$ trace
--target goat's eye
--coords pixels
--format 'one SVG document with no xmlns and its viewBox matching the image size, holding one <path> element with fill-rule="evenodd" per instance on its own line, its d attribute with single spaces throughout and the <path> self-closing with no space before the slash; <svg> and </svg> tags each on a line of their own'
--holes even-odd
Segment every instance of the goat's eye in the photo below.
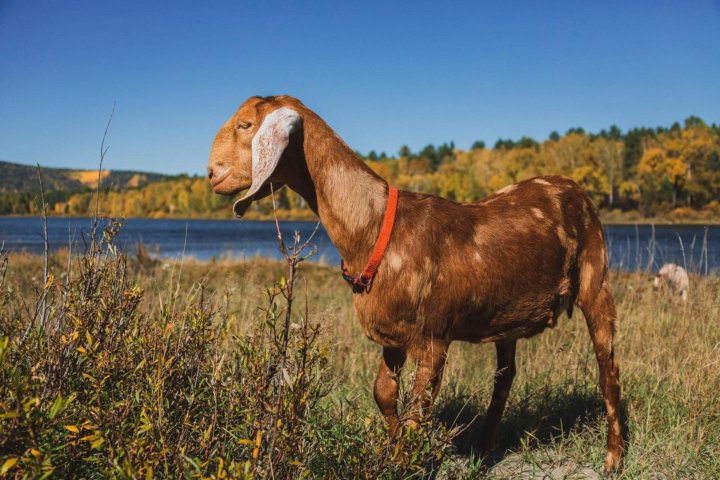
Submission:
<svg viewBox="0 0 720 480">
<path fill-rule="evenodd" d="M 240 121 L 239 123 L 238 121 L 237 128 L 240 129 L 246 129 L 250 128 L 252 124 L 249 122 L 244 121 Z"/>
</svg>

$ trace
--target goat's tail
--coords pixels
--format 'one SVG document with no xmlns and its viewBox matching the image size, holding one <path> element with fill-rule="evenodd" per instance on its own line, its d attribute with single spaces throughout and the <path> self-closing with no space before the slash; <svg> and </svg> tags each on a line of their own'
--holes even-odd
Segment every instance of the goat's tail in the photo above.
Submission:
<svg viewBox="0 0 720 480">
<path fill-rule="evenodd" d="M 609 279 L 608 250 L 602 225 L 594 208 L 588 199 L 589 209 L 587 210 L 586 227 L 582 240 L 578 246 L 578 271 L 579 288 L 576 303 L 583 311 L 587 317 L 588 310 L 597 309 L 601 310 L 593 315 L 593 321 L 608 322 L 610 330 L 613 334 L 617 328 L 617 316 L 614 301 L 610 292 Z"/>
</svg>

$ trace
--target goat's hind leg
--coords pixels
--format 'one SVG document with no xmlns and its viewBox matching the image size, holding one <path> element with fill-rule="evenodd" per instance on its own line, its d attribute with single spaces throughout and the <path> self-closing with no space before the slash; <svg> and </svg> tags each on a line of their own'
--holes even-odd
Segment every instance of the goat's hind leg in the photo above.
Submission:
<svg viewBox="0 0 720 480">
<path fill-rule="evenodd" d="M 504 411 L 512 384 L 516 373 L 515 359 L 517 339 L 509 341 L 496 343 L 497 365 L 494 380 L 494 385 L 492 397 L 485 420 L 480 438 L 478 443 L 481 456 L 486 457 L 494 449 L 494 445 L 497 429 Z"/>
<path fill-rule="evenodd" d="M 397 430 L 398 424 L 398 419 L 397 406 L 399 385 L 398 380 L 398 376 L 406 359 L 406 352 L 400 349 L 384 347 L 374 388 L 374 397 L 377 404 L 386 421 L 390 435 L 394 436 Z"/>
<path fill-rule="evenodd" d="M 599 369 L 599 381 L 607 412 L 608 431 L 607 438 L 607 452 L 604 464 L 604 471 L 608 473 L 613 470 L 620 467 L 623 444 L 620 421 L 620 406 L 621 386 L 619 380 L 619 368 L 614 356 L 613 339 L 615 331 L 616 313 L 614 300 L 607 286 L 602 286 L 594 298 L 584 298 L 579 304 L 585 316 L 592 340 Z"/>
</svg>

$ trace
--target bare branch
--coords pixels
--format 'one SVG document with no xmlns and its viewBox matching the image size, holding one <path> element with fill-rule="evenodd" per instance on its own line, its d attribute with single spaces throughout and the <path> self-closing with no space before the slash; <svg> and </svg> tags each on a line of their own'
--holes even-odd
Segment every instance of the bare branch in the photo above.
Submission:
<svg viewBox="0 0 720 480">
<path fill-rule="evenodd" d="M 42 298 L 41 311 L 41 319 L 40 323 L 41 327 L 44 327 L 46 322 L 47 316 L 46 292 L 49 287 L 48 285 L 49 275 L 49 242 L 47 218 L 47 206 L 44 193 L 44 186 L 42 181 L 41 168 L 38 162 L 37 167 L 37 171 L 41 197 L 42 207 L 42 217 L 44 246 L 44 268 L 43 287 L 44 293 Z"/>
<path fill-rule="evenodd" d="M 100 158 L 98 170 L 98 178 L 96 188 L 96 199 L 95 210 L 93 216 L 92 228 L 93 244 L 95 243 L 95 236 L 99 218 L 99 207 L 100 189 L 102 178 L 102 168 L 103 162 L 109 148 L 105 146 L 105 143 L 107 136 L 114 114 L 116 104 L 114 101 L 112 109 L 105 128 L 101 142 L 100 151 Z"/>
</svg>

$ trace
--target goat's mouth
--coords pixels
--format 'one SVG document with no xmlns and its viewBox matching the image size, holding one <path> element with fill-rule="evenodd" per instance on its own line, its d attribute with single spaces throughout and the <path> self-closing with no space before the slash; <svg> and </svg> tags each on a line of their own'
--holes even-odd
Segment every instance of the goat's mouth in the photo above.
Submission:
<svg viewBox="0 0 720 480">
<path fill-rule="evenodd" d="M 211 181 L 212 189 L 214 193 L 226 196 L 232 196 L 250 188 L 252 182 L 240 182 L 230 176 L 230 171 L 226 174 L 224 174 L 216 180 Z"/>
<path fill-rule="evenodd" d="M 219 176 L 211 179 L 211 184 L 213 188 L 214 189 L 227 179 L 231 173 L 231 169 L 228 169 Z"/>
</svg>

